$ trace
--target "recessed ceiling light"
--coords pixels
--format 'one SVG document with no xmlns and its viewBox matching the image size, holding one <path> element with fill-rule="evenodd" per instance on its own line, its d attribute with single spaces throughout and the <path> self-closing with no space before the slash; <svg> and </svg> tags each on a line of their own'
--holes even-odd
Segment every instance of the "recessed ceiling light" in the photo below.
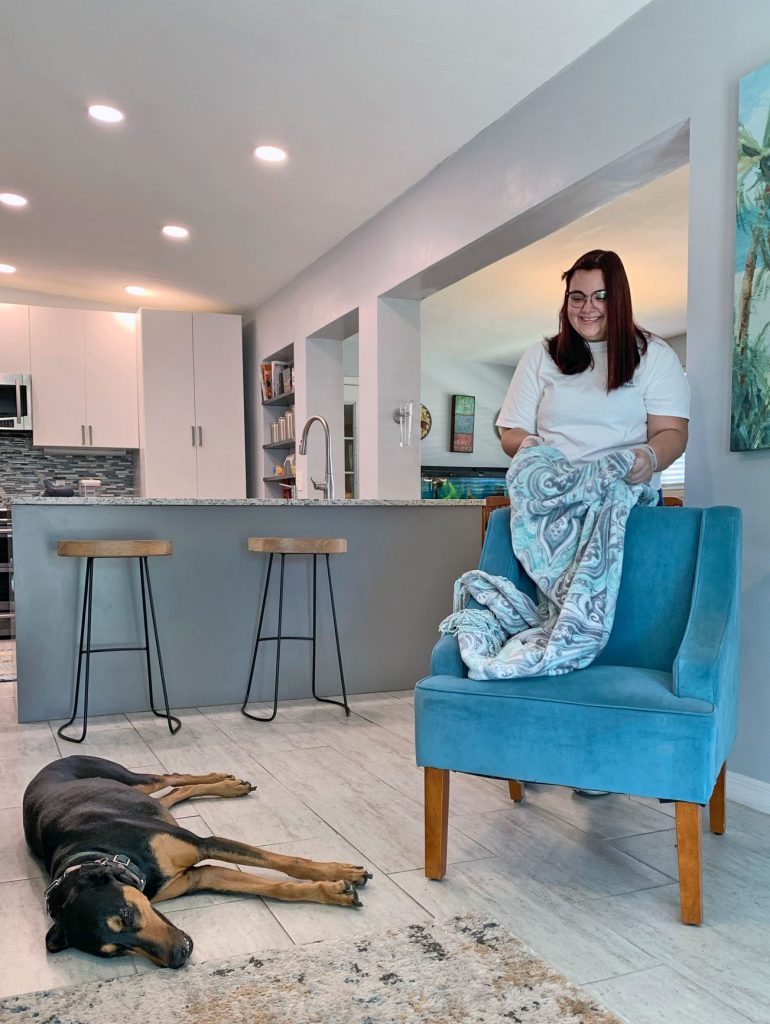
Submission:
<svg viewBox="0 0 770 1024">
<path fill-rule="evenodd" d="M 175 239 L 184 239 L 188 238 L 190 233 L 188 229 L 179 225 L 166 225 L 161 229 L 164 236 Z"/>
<path fill-rule="evenodd" d="M 255 157 L 265 162 L 276 163 L 282 162 L 286 160 L 288 155 L 286 151 L 279 147 L 271 145 L 260 145 L 255 149 L 254 154 Z"/>
<path fill-rule="evenodd" d="M 6 192 L 4 193 L 0 193 L 0 202 L 11 207 L 23 207 L 27 205 L 28 201 L 25 197 L 14 193 Z"/>
<path fill-rule="evenodd" d="M 131 285 L 125 287 L 125 291 L 129 294 L 137 296 L 146 296 L 152 294 L 149 290 L 141 286 Z"/>
<path fill-rule="evenodd" d="M 12 274 L 16 272 L 16 267 L 8 264 L 0 263 L 0 273 Z"/>
<path fill-rule="evenodd" d="M 105 105 L 96 104 L 89 106 L 88 112 L 91 117 L 96 120 L 105 123 L 117 123 L 123 121 L 126 116 L 119 109 Z"/>
</svg>

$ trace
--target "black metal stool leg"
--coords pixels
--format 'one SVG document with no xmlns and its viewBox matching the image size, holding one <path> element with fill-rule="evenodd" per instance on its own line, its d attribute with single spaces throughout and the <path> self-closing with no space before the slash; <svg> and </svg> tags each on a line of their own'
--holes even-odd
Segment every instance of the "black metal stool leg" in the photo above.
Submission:
<svg viewBox="0 0 770 1024">
<path fill-rule="evenodd" d="M 143 614 L 147 663 L 150 702 L 152 713 L 156 716 L 165 718 L 172 736 L 181 728 L 181 721 L 170 713 L 168 698 L 156 619 L 147 557 L 143 555 L 140 559 L 140 578 L 142 593 Z M 161 685 L 165 709 L 165 715 L 155 709 L 152 682 L 151 661 L 149 647 L 145 594 L 145 584 L 149 600 L 150 612 L 161 680 Z"/>
<path fill-rule="evenodd" d="M 91 613 L 91 600 L 93 569 L 93 558 L 87 558 L 84 586 L 78 659 L 74 703 L 72 716 L 69 720 L 57 729 L 57 734 L 67 741 L 78 743 L 82 743 L 86 737 L 87 729 L 87 718 L 88 688 L 90 661 Z M 88 621 L 88 631 L 85 684 L 84 691 L 84 710 L 82 731 L 79 738 L 67 736 L 64 732 L 76 719 L 79 699 L 82 659 L 84 651 L 83 642 L 86 625 Z"/>
<path fill-rule="evenodd" d="M 274 704 L 273 714 L 268 717 L 258 716 L 245 710 L 249 700 L 258 649 L 261 639 L 261 633 L 266 605 L 274 555 L 270 555 L 264 588 L 256 638 L 253 652 L 245 697 L 240 711 L 243 715 L 255 721 L 272 721 L 276 714 L 276 708 Z"/>
<path fill-rule="evenodd" d="M 313 589 L 312 612 L 312 662 L 311 687 L 312 695 L 317 701 L 318 699 L 316 692 L 316 653 L 317 623 L 317 555 L 313 553 Z"/>
<path fill-rule="evenodd" d="M 313 696 L 319 701 L 337 705 L 344 708 L 347 716 L 351 715 L 347 701 L 338 630 L 336 615 L 330 566 L 330 557 L 327 552 L 325 555 L 333 620 L 343 700 L 341 701 L 325 698 L 318 697 L 315 693 L 315 686 L 313 690 Z M 315 634 L 315 588 L 314 586 L 314 636 Z M 315 582 L 315 564 L 314 566 L 314 584 Z"/>
</svg>

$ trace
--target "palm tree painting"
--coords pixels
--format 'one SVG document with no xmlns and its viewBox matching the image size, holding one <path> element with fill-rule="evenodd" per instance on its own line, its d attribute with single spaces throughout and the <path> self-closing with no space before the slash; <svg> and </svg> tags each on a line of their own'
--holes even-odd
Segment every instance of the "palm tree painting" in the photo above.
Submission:
<svg viewBox="0 0 770 1024">
<path fill-rule="evenodd" d="M 743 451 L 770 448 L 770 69 L 769 64 L 745 76 L 740 82 L 737 181 L 735 286 L 735 313 L 732 372 L 732 408 L 730 450 Z"/>
</svg>

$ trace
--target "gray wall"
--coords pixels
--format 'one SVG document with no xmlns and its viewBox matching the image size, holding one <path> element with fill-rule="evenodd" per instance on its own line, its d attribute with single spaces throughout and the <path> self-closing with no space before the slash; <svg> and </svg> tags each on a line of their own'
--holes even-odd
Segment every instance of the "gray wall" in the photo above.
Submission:
<svg viewBox="0 0 770 1024">
<path fill-rule="evenodd" d="M 477 361 L 448 358 L 429 352 L 423 352 L 421 359 L 421 402 L 431 411 L 432 425 L 429 435 L 421 442 L 421 465 L 428 466 L 507 467 L 510 461 L 502 451 L 494 425 L 513 372 L 513 367 Z M 477 398 L 473 453 L 454 453 L 449 451 L 451 415 L 451 399 L 453 394 L 470 394 Z"/>
<path fill-rule="evenodd" d="M 666 339 L 669 345 L 673 348 L 684 368 L 686 369 L 687 365 L 686 357 L 687 355 L 687 335 L 685 334 L 674 336 Z"/>
<path fill-rule="evenodd" d="M 562 201 L 587 188 L 598 205 L 649 180 L 649 157 L 668 170 L 665 159 L 682 124 L 689 130 L 688 376 L 693 399 L 688 464 L 687 503 L 695 505 L 735 504 L 743 509 L 745 529 L 743 598 L 742 693 L 739 733 L 730 768 L 769 783 L 770 688 L 766 682 L 770 637 L 766 622 L 770 596 L 770 451 L 740 454 L 729 453 L 730 373 L 733 309 L 738 78 L 770 60 L 770 4 L 763 0 L 654 0 L 629 21 L 479 135 L 396 201 L 306 270 L 256 311 L 257 333 L 267 351 L 277 338 L 293 336 L 293 325 L 328 323 L 353 308 L 361 308 L 408 279 L 429 287 L 436 278 L 434 268 L 442 268 L 459 252 L 475 258 L 480 243 L 516 233 L 510 252 L 586 211 Z"/>
</svg>

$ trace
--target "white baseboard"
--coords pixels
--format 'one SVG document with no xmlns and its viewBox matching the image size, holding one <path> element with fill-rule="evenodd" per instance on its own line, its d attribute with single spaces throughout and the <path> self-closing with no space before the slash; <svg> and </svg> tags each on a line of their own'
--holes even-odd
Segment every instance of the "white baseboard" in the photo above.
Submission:
<svg viewBox="0 0 770 1024">
<path fill-rule="evenodd" d="M 727 770 L 726 793 L 727 798 L 759 811 L 770 814 L 770 783 L 755 779 L 751 777 Z"/>
</svg>

